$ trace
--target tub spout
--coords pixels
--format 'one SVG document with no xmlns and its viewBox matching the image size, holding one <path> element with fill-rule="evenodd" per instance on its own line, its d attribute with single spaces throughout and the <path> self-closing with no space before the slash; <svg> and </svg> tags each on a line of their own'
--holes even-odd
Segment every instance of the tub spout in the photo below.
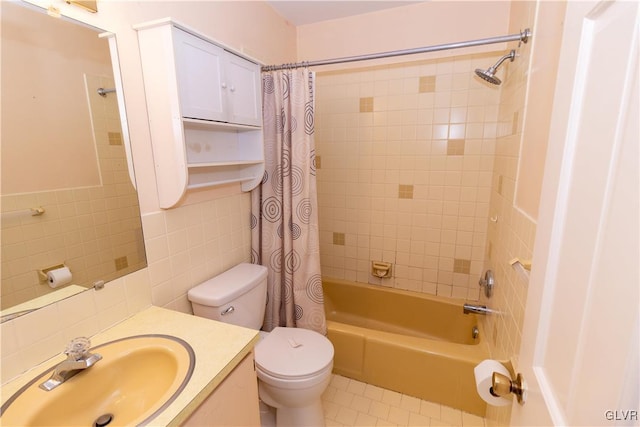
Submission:
<svg viewBox="0 0 640 427">
<path fill-rule="evenodd" d="M 493 313 L 493 310 L 492 310 L 484 305 L 474 305 L 466 303 L 463 306 L 463 313 L 466 314 L 474 313 L 477 314 L 485 315 L 489 313 Z"/>
</svg>

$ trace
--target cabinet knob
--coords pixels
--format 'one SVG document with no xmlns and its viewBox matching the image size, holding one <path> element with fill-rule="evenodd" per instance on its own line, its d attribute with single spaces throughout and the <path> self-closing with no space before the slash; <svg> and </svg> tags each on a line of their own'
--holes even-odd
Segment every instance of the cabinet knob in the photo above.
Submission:
<svg viewBox="0 0 640 427">
<path fill-rule="evenodd" d="M 235 92 L 235 87 L 232 85 L 230 88 L 231 93 L 232 92 Z"/>
<path fill-rule="evenodd" d="M 221 86 L 222 86 L 222 88 L 226 89 L 227 88 L 227 84 L 223 82 Z"/>
</svg>

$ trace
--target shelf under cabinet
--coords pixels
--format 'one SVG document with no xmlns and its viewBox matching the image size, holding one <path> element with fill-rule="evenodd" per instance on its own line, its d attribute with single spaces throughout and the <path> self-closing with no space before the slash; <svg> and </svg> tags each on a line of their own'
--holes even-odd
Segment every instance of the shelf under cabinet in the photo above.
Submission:
<svg viewBox="0 0 640 427">
<path fill-rule="evenodd" d="M 217 162 L 195 163 L 188 163 L 187 166 L 189 168 L 196 168 L 219 167 L 223 166 L 246 165 L 251 165 L 262 164 L 264 160 L 243 160 L 239 161 L 221 161 Z"/>
<path fill-rule="evenodd" d="M 251 126 L 212 122 L 191 119 L 187 121 L 183 119 L 184 137 L 187 165 L 211 165 L 238 164 L 246 162 L 262 162 L 264 157 L 262 138 L 262 129 Z"/>
<path fill-rule="evenodd" d="M 262 180 L 264 172 L 264 165 L 262 161 L 245 161 L 241 162 L 216 162 L 208 164 L 200 164 L 195 167 L 192 163 L 188 167 L 188 176 L 187 189 L 203 188 L 233 183 L 242 183 L 245 191 L 250 190 Z"/>
<path fill-rule="evenodd" d="M 241 132 L 252 131 L 260 131 L 262 128 L 258 126 L 245 125 L 232 123 L 223 122 L 219 122 L 201 119 L 183 117 L 182 122 L 185 128 L 192 128 L 196 129 L 199 128 L 203 130 L 228 130 Z"/>
<path fill-rule="evenodd" d="M 220 185 L 222 185 L 247 182 L 253 179 L 251 178 L 234 178 L 236 179 L 221 180 L 214 182 L 216 183 L 208 182 L 196 184 L 189 184 L 186 188 L 190 190 L 208 188 Z"/>
</svg>

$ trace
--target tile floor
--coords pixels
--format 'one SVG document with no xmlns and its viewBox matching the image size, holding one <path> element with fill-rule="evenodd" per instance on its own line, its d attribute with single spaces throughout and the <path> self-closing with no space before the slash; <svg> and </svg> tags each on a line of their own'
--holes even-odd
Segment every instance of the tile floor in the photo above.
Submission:
<svg viewBox="0 0 640 427">
<path fill-rule="evenodd" d="M 485 427 L 485 420 L 480 417 L 445 406 L 402 394 L 341 376 L 333 374 L 331 382 L 322 397 L 326 423 L 327 427 L 338 426 L 418 426 L 422 427 L 441 426 Z"/>
</svg>

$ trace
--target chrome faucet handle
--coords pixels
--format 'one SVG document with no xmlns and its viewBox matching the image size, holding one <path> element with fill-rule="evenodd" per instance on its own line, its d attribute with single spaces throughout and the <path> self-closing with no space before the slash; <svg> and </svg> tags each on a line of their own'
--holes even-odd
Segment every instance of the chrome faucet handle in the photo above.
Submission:
<svg viewBox="0 0 640 427">
<path fill-rule="evenodd" d="M 479 279 L 479 284 L 481 288 L 483 287 L 486 298 L 491 298 L 495 282 L 493 271 L 489 269 L 485 273 L 484 277 Z"/>
<path fill-rule="evenodd" d="M 50 391 L 62 384 L 82 370 L 89 368 L 102 359 L 101 355 L 97 353 L 90 353 L 90 340 L 85 337 L 78 337 L 69 342 L 64 352 L 67 357 L 67 359 L 59 363 L 53 370 L 51 377 L 46 381 L 38 386 L 45 391 Z"/>
<path fill-rule="evenodd" d="M 66 348 L 64 352 L 68 357 L 74 360 L 79 360 L 89 355 L 89 351 L 91 343 L 89 338 L 83 337 L 77 337 L 68 343 Z"/>
</svg>

